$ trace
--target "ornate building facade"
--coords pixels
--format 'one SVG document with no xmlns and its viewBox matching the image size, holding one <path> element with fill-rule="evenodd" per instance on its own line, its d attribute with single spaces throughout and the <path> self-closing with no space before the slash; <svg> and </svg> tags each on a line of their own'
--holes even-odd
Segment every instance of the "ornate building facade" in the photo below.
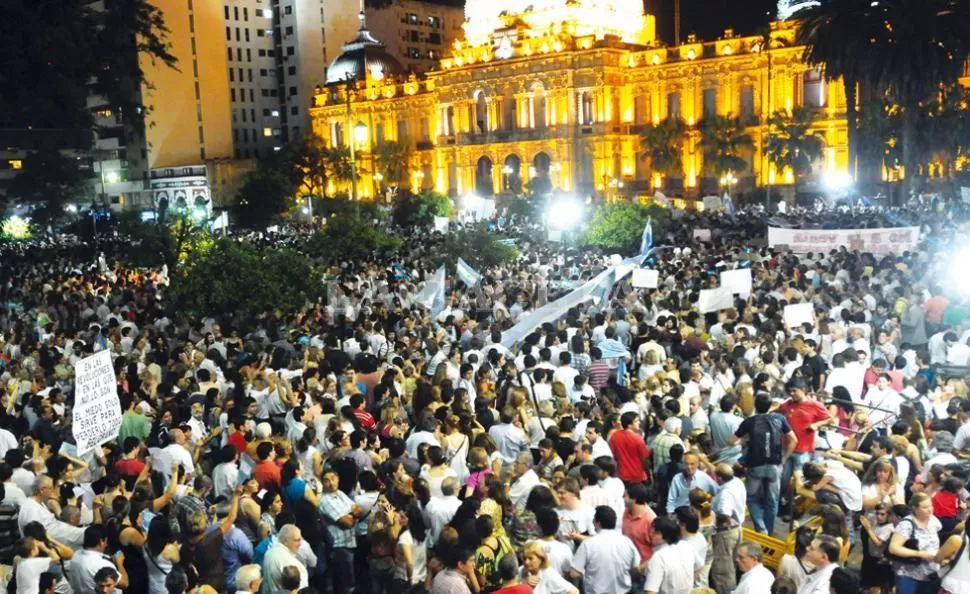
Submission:
<svg viewBox="0 0 970 594">
<path fill-rule="evenodd" d="M 415 190 L 429 188 L 455 196 L 515 191 L 535 178 L 547 180 L 547 186 L 584 195 L 595 193 L 651 194 L 658 188 L 670 195 L 695 196 L 718 192 L 722 182 L 704 162 L 698 122 L 715 115 L 739 118 L 754 144 L 741 154 L 748 166 L 736 174 L 738 191 L 766 184 L 793 184 L 792 171 L 775 171 L 764 156 L 768 114 L 804 105 L 816 110 L 815 130 L 824 136 L 826 148 L 811 177 L 848 170 L 845 100 L 841 85 L 801 61 L 802 48 L 794 45 L 795 23 L 774 22 L 769 38 L 736 36 L 729 29 L 721 39 L 706 43 L 691 38 L 678 48 L 655 43 L 653 17 L 643 14 L 641 0 L 573 0 L 533 4 L 511 0 L 468 0 L 464 40 L 456 43 L 437 69 L 420 78 L 405 76 L 369 34 L 358 36 L 328 70 L 328 86 L 319 89 L 310 112 L 314 132 L 334 148 L 352 146 L 360 168 L 359 197 L 370 198 L 383 192 L 373 153 L 386 141 L 408 146 L 408 177 L 401 184 Z M 681 118 L 688 127 L 682 150 L 683 172 L 665 177 L 651 172 L 640 132 L 668 118 Z"/>
</svg>

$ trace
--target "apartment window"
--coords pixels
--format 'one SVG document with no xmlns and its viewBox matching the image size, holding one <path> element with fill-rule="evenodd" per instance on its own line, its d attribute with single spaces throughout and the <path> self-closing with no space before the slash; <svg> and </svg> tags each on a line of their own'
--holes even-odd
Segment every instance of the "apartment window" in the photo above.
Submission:
<svg viewBox="0 0 970 594">
<path fill-rule="evenodd" d="M 237 110 L 233 109 L 232 112 L 232 119 L 233 123 L 236 123 L 237 121 Z"/>
<path fill-rule="evenodd" d="M 242 62 L 242 50 L 241 48 L 237 48 L 236 50 L 237 54 L 237 61 Z"/>
<path fill-rule="evenodd" d="M 407 121 L 402 119 L 397 121 L 397 137 L 399 142 L 406 143 L 408 138 Z"/>
<path fill-rule="evenodd" d="M 680 119 L 681 115 L 680 102 L 680 92 L 673 92 L 668 94 L 667 99 L 667 104 L 668 108 L 667 113 L 668 118 L 676 119 Z"/>
<path fill-rule="evenodd" d="M 264 89 L 261 89 L 261 95 L 264 97 L 268 97 L 269 95 L 269 89 Z"/>
<path fill-rule="evenodd" d="M 250 88 L 249 93 L 250 102 L 255 102 L 253 89 L 251 89 Z"/>
<path fill-rule="evenodd" d="M 438 33 L 430 33 L 427 37 L 426 42 L 432 44 L 441 44 L 441 35 Z"/>
<path fill-rule="evenodd" d="M 191 40 L 191 51 L 193 56 L 197 55 L 196 40 L 194 36 Z"/>
<path fill-rule="evenodd" d="M 246 98 L 245 89 L 239 89 L 239 101 L 242 103 L 246 102 Z"/>
<path fill-rule="evenodd" d="M 262 29 L 258 29 L 257 32 L 257 37 L 261 37 L 265 36 L 266 30 Z"/>
<path fill-rule="evenodd" d="M 245 122 L 247 121 L 247 117 L 246 110 L 244 109 L 241 110 L 241 114 L 242 122 L 246 123 Z"/>
<path fill-rule="evenodd" d="M 227 41 L 231 41 L 232 40 L 231 31 L 231 27 L 226 26 L 228 27 L 225 28 L 226 34 L 226 39 Z"/>
<path fill-rule="evenodd" d="M 227 61 L 232 62 L 233 60 L 233 53 L 232 48 L 227 48 Z"/>
<path fill-rule="evenodd" d="M 235 89 L 231 87 L 230 92 L 231 98 L 231 102 L 236 102 L 236 96 Z"/>
<path fill-rule="evenodd" d="M 717 100 L 717 92 L 715 88 L 711 88 L 703 90 L 703 118 L 713 118 L 717 113 L 716 98 Z"/>
<path fill-rule="evenodd" d="M 197 81 L 194 82 L 195 97 L 198 102 L 201 98 L 200 87 L 200 83 Z"/>
<path fill-rule="evenodd" d="M 293 56 L 295 53 L 295 48 L 292 46 L 288 46 L 286 50 L 286 55 L 289 56 Z"/>
<path fill-rule="evenodd" d="M 255 108 L 250 110 L 251 119 L 254 123 L 256 120 L 256 112 Z"/>
<path fill-rule="evenodd" d="M 231 82 L 235 82 L 234 69 L 232 68 L 230 68 L 228 69 L 229 73 L 229 81 Z"/>
<path fill-rule="evenodd" d="M 292 95 L 296 95 L 298 91 L 296 86 L 293 86 L 289 87 L 289 95 L 294 96 Z"/>
<path fill-rule="evenodd" d="M 238 28 L 237 26 L 235 29 L 235 37 L 237 42 L 241 41 L 240 30 L 239 26 Z"/>
<path fill-rule="evenodd" d="M 278 94 L 277 90 L 275 89 L 270 89 L 269 93 L 271 97 L 276 97 Z"/>
<path fill-rule="evenodd" d="M 248 142 L 249 138 L 249 133 L 248 135 L 249 130 L 244 128 L 243 131 L 243 140 L 244 142 Z"/>
<path fill-rule="evenodd" d="M 239 9 L 238 7 L 234 7 L 234 20 L 239 20 Z"/>
<path fill-rule="evenodd" d="M 436 60 L 440 58 L 440 54 L 438 51 L 434 50 L 428 50 L 428 58 L 434 60 Z"/>
<path fill-rule="evenodd" d="M 288 15 L 292 14 L 292 6 L 288 5 L 284 7 L 284 14 Z"/>
<path fill-rule="evenodd" d="M 293 136 L 299 136 L 300 132 L 300 128 L 297 126 L 293 126 L 292 128 L 292 132 Z"/>
<path fill-rule="evenodd" d="M 268 70 L 264 68 L 262 68 L 259 70 L 260 76 L 267 76 L 268 74 Z"/>
<path fill-rule="evenodd" d="M 272 135 L 272 128 L 266 126 L 263 130 L 263 136 L 266 137 L 271 137 Z"/>
<path fill-rule="evenodd" d="M 23 166 L 22 160 L 17 159 L 13 159 L 9 161 L 9 165 L 10 169 L 15 170 L 21 170 Z"/>
<path fill-rule="evenodd" d="M 247 27 L 246 29 L 244 29 L 245 36 L 245 40 L 246 42 L 250 42 L 250 31 Z"/>
<path fill-rule="evenodd" d="M 235 129 L 234 127 L 233 131 L 233 135 L 234 139 L 235 142 L 239 142 L 239 129 Z"/>
<path fill-rule="evenodd" d="M 224 6 L 224 14 L 225 20 L 227 20 L 228 21 L 230 17 L 230 11 L 229 6 Z"/>
<path fill-rule="evenodd" d="M 252 129 L 252 136 L 253 142 L 257 142 L 258 138 L 257 131 L 254 127 L 254 129 Z"/>
<path fill-rule="evenodd" d="M 291 115 L 295 115 L 294 116 L 298 115 L 298 107 L 294 106 L 292 106 L 290 110 Z"/>
<path fill-rule="evenodd" d="M 287 26 L 285 29 L 285 34 L 288 35 L 292 35 L 294 31 L 294 28 L 291 26 Z"/>
<path fill-rule="evenodd" d="M 428 16 L 428 24 L 431 28 L 435 28 L 439 29 L 442 28 L 442 21 L 441 17 L 435 16 Z"/>
<path fill-rule="evenodd" d="M 291 75 L 295 75 L 296 73 L 296 66 L 289 66 L 288 69 L 288 74 Z"/>
<path fill-rule="evenodd" d="M 243 83 L 245 79 L 244 74 L 244 69 L 239 67 L 238 72 L 239 81 Z"/>
<path fill-rule="evenodd" d="M 259 49 L 258 52 L 258 56 L 263 57 L 267 56 L 266 55 L 266 50 L 264 49 Z"/>
<path fill-rule="evenodd" d="M 269 117 L 270 115 L 270 110 L 267 108 L 263 108 L 262 113 L 263 117 Z"/>
<path fill-rule="evenodd" d="M 742 121 L 745 122 L 750 121 L 754 116 L 754 89 L 752 85 L 747 85 L 742 87 L 740 97 L 740 116 Z"/>
<path fill-rule="evenodd" d="M 251 54 L 251 50 L 252 49 L 248 48 L 246 50 L 246 56 L 247 62 L 251 62 L 252 61 Z"/>
<path fill-rule="evenodd" d="M 248 8 L 244 7 L 243 9 L 244 21 L 248 21 Z"/>
<path fill-rule="evenodd" d="M 252 77 L 253 79 L 252 73 L 254 71 L 250 68 L 248 68 L 247 71 L 248 82 L 252 83 Z"/>
<path fill-rule="evenodd" d="M 410 24 L 415 25 L 419 23 L 418 15 L 414 13 L 408 13 L 407 16 L 407 23 Z"/>
<path fill-rule="evenodd" d="M 827 102 L 825 80 L 820 69 L 813 69 L 805 72 L 803 76 L 803 105 L 807 107 L 816 108 L 821 108 L 826 106 Z"/>
<path fill-rule="evenodd" d="M 190 14 L 189 17 L 189 25 L 190 33 L 194 33 L 194 15 Z"/>
</svg>

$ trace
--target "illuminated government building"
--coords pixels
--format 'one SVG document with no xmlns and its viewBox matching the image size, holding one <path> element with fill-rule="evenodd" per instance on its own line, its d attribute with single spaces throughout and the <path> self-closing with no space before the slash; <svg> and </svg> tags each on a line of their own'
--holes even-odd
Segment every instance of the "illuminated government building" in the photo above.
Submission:
<svg viewBox="0 0 970 594">
<path fill-rule="evenodd" d="M 612 190 L 623 195 L 648 195 L 659 189 L 672 196 L 694 197 L 719 191 L 719 181 L 704 164 L 697 123 L 714 114 L 741 118 L 755 146 L 741 152 L 748 168 L 736 174 L 739 192 L 765 184 L 792 185 L 792 171 L 775 171 L 763 156 L 768 113 L 804 105 L 817 110 L 816 128 L 825 138 L 826 148 L 811 177 L 846 171 L 848 158 L 843 87 L 801 61 L 802 48 L 794 45 L 795 23 L 773 22 L 769 51 L 762 36 L 741 37 L 728 30 L 721 39 L 707 43 L 690 38 L 678 47 L 665 47 L 656 40 L 654 16 L 644 14 L 642 0 L 467 0 L 464 38 L 454 43 L 437 68 L 420 77 L 405 75 L 402 67 L 368 31 L 362 18 L 360 33 L 328 67 L 326 87 L 319 88 L 310 111 L 312 129 L 332 147 L 347 147 L 352 140 L 361 172 L 357 192 L 364 199 L 382 193 L 381 177 L 374 174 L 374 152 L 384 142 L 399 142 L 410 147 L 408 178 L 401 183 L 413 190 L 430 188 L 453 196 L 498 194 L 542 176 L 555 188 L 584 195 Z M 640 134 L 644 128 L 670 117 L 682 119 L 690 128 L 683 145 L 683 173 L 664 177 L 651 173 Z M 349 191 L 330 183 L 329 194 Z"/>
</svg>

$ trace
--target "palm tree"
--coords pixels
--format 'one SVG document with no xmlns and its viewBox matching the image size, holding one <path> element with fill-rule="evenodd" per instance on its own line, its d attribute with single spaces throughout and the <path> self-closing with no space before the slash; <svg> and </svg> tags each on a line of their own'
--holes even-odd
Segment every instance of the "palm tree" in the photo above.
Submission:
<svg viewBox="0 0 970 594">
<path fill-rule="evenodd" d="M 341 182 L 349 183 L 353 178 L 353 168 L 351 164 L 349 148 L 330 148 L 324 152 L 322 159 L 328 179 L 338 183 Z M 359 178 L 362 172 L 359 163 L 357 166 L 357 177 Z"/>
<path fill-rule="evenodd" d="M 850 170 L 855 171 L 859 148 L 858 132 L 859 128 L 858 98 L 859 86 L 874 82 L 870 69 L 877 56 L 885 31 L 875 14 L 878 10 L 878 4 L 868 0 L 821 0 L 818 4 L 804 9 L 798 15 L 801 22 L 796 37 L 796 43 L 805 46 L 803 59 L 812 66 L 824 66 L 828 78 L 842 78 L 846 100 L 846 113 Z"/>
<path fill-rule="evenodd" d="M 740 123 L 738 119 L 730 116 L 712 116 L 701 121 L 699 127 L 701 136 L 699 145 L 703 151 L 705 169 L 719 177 L 727 173 L 738 173 L 744 171 L 748 166 L 746 162 L 740 155 L 742 149 L 749 149 L 753 147 L 753 140 Z"/>
<path fill-rule="evenodd" d="M 376 148 L 373 155 L 377 172 L 382 176 L 385 184 L 392 185 L 397 185 L 406 180 L 409 174 L 409 165 L 410 149 L 406 143 L 390 142 L 384 142 Z"/>
<path fill-rule="evenodd" d="M 795 176 L 796 188 L 800 177 L 810 173 L 814 162 L 822 157 L 824 150 L 824 136 L 811 130 L 817 115 L 812 109 L 797 106 L 793 111 L 781 110 L 774 113 L 768 120 L 771 133 L 765 149 L 767 158 L 775 167 L 777 171 L 782 171 L 786 168 L 791 168 Z"/>
<path fill-rule="evenodd" d="M 686 135 L 687 127 L 683 120 L 676 118 L 668 118 L 657 124 L 651 124 L 641 131 L 641 145 L 645 150 L 640 159 L 648 160 L 651 172 L 658 175 L 678 177 L 683 175 L 683 164 L 682 157 L 683 145 Z"/>
<path fill-rule="evenodd" d="M 912 189 L 918 154 L 918 124 L 923 103 L 936 97 L 943 87 L 950 84 L 963 74 L 965 65 L 970 55 L 970 4 L 965 0 L 885 0 L 878 3 L 881 21 L 887 33 L 885 42 L 880 50 L 872 72 L 902 108 L 902 152 L 907 184 Z"/>
</svg>

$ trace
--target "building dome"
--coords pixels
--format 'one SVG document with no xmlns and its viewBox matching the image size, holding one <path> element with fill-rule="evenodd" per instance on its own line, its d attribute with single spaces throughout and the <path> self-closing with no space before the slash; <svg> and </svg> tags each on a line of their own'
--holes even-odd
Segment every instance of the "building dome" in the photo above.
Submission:
<svg viewBox="0 0 970 594">
<path fill-rule="evenodd" d="M 406 76 L 406 71 L 397 59 L 388 52 L 383 44 L 374 38 L 365 26 L 364 17 L 362 11 L 359 16 L 361 22 L 361 26 L 355 39 L 343 45 L 343 52 L 328 66 L 326 74 L 326 84 L 342 83 L 348 80 L 364 80 L 369 77 L 376 80 Z"/>
</svg>

